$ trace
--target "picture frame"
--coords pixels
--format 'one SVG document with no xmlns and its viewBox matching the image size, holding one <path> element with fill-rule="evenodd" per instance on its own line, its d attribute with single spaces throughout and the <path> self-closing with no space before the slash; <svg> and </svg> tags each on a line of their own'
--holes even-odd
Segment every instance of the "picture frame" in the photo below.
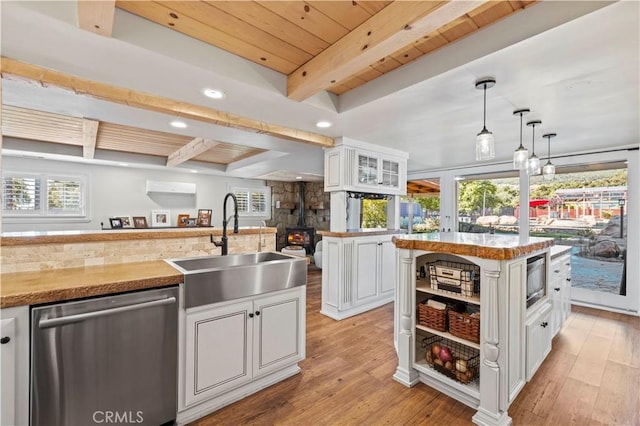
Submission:
<svg viewBox="0 0 640 426">
<path fill-rule="evenodd" d="M 170 217 L 170 210 L 151 210 L 151 227 L 167 227 L 171 226 Z"/>
<path fill-rule="evenodd" d="M 193 218 L 189 217 L 186 221 L 186 227 L 195 227 L 197 224 L 197 218 Z"/>
<path fill-rule="evenodd" d="M 147 222 L 147 218 L 143 216 L 136 216 L 134 217 L 133 218 L 133 223 L 135 228 L 147 228 L 148 226 Z"/>
<path fill-rule="evenodd" d="M 199 209 L 198 211 L 197 222 L 197 226 L 206 227 L 210 227 L 211 225 L 211 220 L 212 210 L 210 209 Z"/>
<path fill-rule="evenodd" d="M 187 219 L 189 219 L 190 215 L 188 214 L 178 214 L 177 219 L 177 226 L 180 227 L 186 227 L 187 225 Z"/>
<path fill-rule="evenodd" d="M 133 220 L 131 216 L 116 216 L 116 218 L 120 219 L 122 224 L 122 228 L 133 228 L 134 226 Z"/>
<path fill-rule="evenodd" d="M 116 229 L 123 228 L 123 224 L 121 219 L 117 217 L 113 218 L 109 218 L 110 224 L 112 229 Z"/>
</svg>

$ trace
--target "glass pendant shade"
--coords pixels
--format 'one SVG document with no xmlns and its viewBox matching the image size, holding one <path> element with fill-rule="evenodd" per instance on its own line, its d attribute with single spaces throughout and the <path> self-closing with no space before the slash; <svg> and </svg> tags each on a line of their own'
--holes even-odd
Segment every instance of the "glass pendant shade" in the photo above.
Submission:
<svg viewBox="0 0 640 426">
<path fill-rule="evenodd" d="M 528 163 L 528 158 L 529 154 L 527 149 L 521 146 L 514 152 L 513 161 L 513 168 L 516 170 L 526 170 Z"/>
<path fill-rule="evenodd" d="M 544 180 L 550 181 L 554 179 L 555 173 L 555 167 L 552 163 L 547 163 L 543 168 L 543 172 L 542 170 Z"/>
<path fill-rule="evenodd" d="M 535 154 L 531 154 L 533 155 L 528 159 L 528 163 L 527 170 L 529 175 L 538 175 L 541 173 L 540 160 Z"/>
<path fill-rule="evenodd" d="M 485 160 L 493 159 L 495 157 L 494 140 L 493 134 L 483 127 L 483 130 L 477 135 L 476 140 L 476 160 L 480 161 Z"/>
</svg>

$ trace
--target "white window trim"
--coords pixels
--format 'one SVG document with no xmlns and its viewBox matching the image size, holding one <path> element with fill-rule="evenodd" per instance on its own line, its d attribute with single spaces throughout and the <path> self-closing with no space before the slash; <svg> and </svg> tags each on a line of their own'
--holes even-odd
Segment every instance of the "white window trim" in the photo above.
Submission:
<svg viewBox="0 0 640 426">
<path fill-rule="evenodd" d="M 20 211 L 2 210 L 3 222 L 10 223 L 42 223 L 91 222 L 89 190 L 90 182 L 89 176 L 82 174 L 73 174 L 54 172 L 44 172 L 36 173 L 19 170 L 6 170 L 2 174 L 3 183 L 5 177 L 19 177 L 39 179 L 41 191 L 40 208 L 38 211 Z M 47 181 L 50 179 L 79 181 L 81 185 L 82 201 L 82 206 L 79 213 L 62 213 L 48 210 L 48 204 Z"/>
<path fill-rule="evenodd" d="M 257 217 L 269 219 L 271 218 L 271 200 L 272 198 L 271 187 L 267 186 L 262 187 L 231 187 L 229 191 L 235 194 L 240 193 L 248 193 L 248 205 L 249 211 L 239 211 L 238 214 L 241 217 Z M 252 206 L 250 193 L 262 193 L 265 198 L 265 211 L 251 211 Z"/>
</svg>

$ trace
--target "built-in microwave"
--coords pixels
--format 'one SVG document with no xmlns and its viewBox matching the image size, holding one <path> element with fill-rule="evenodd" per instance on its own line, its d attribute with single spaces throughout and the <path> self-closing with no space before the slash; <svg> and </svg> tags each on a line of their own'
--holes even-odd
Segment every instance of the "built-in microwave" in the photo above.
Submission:
<svg viewBox="0 0 640 426">
<path fill-rule="evenodd" d="M 546 295 L 546 257 L 545 253 L 540 255 L 534 256 L 527 259 L 527 272 L 526 295 L 526 304 L 527 308 L 531 306 Z"/>
</svg>

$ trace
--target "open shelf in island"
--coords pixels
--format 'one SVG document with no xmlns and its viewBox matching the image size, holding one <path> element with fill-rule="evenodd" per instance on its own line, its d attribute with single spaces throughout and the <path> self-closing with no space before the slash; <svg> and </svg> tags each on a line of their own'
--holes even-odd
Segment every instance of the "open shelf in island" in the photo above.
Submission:
<svg viewBox="0 0 640 426">
<path fill-rule="evenodd" d="M 420 281 L 416 281 L 416 290 L 421 292 L 444 297 L 477 305 L 480 305 L 480 297 L 478 296 L 468 297 L 449 292 L 431 288 L 428 282 L 424 282 L 425 285 L 419 285 L 424 283 Z"/>
<path fill-rule="evenodd" d="M 442 332 L 416 323 L 416 329 L 424 331 L 436 335 L 440 336 L 445 338 L 467 346 L 472 347 L 479 350 L 480 346 L 479 344 L 462 338 L 457 337 L 447 332 Z"/>
</svg>

